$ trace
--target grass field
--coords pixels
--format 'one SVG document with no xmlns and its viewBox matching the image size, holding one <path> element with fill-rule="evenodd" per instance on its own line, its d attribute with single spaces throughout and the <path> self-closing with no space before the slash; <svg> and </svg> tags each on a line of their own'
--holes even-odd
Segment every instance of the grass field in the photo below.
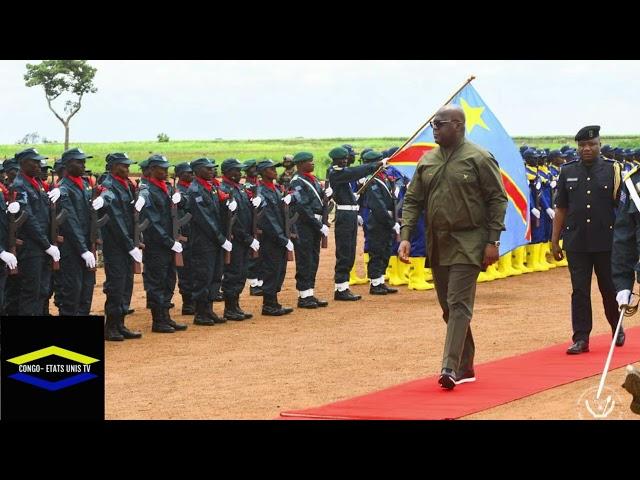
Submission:
<svg viewBox="0 0 640 480">
<path fill-rule="evenodd" d="M 156 141 L 140 142 L 90 143 L 71 143 L 71 146 L 79 147 L 95 158 L 88 160 L 87 168 L 94 172 L 102 172 L 104 168 L 104 159 L 109 152 L 127 152 L 132 159 L 139 161 L 145 159 L 152 153 L 160 153 L 166 155 L 170 162 L 174 164 L 185 161 L 190 161 L 202 156 L 213 158 L 219 163 L 226 158 L 234 157 L 243 161 L 252 158 L 270 158 L 280 161 L 285 154 L 293 154 L 299 151 L 308 151 L 314 154 L 316 161 L 315 173 L 322 179 L 330 161 L 327 154 L 332 148 L 347 143 L 353 145 L 357 151 L 369 147 L 379 150 L 402 145 L 407 138 L 389 137 L 377 138 L 340 138 L 318 139 L 297 138 L 291 139 L 251 140 L 173 141 L 162 143 Z M 0 145 L 0 159 L 9 158 L 26 147 L 35 147 L 41 153 L 49 157 L 50 164 L 61 155 L 64 146 L 59 143 L 49 143 L 37 145 Z M 558 148 L 564 144 L 575 145 L 572 136 L 545 136 L 543 137 L 513 137 L 516 145 L 526 144 L 540 148 Z M 602 137 L 602 142 L 624 147 L 640 147 L 640 136 Z M 135 164 L 130 171 L 139 172 L 138 168 Z"/>
</svg>

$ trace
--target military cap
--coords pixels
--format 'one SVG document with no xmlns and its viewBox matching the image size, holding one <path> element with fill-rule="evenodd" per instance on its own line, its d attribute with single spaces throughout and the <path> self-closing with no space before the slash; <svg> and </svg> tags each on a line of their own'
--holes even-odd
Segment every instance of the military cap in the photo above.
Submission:
<svg viewBox="0 0 640 480">
<path fill-rule="evenodd" d="M 149 167 L 149 160 L 147 159 L 144 160 L 139 163 L 139 166 L 142 171 L 143 170 Z"/>
<path fill-rule="evenodd" d="M 243 165 L 238 159 L 232 158 L 228 158 L 223 161 L 221 165 L 221 169 L 222 173 L 224 173 L 229 170 L 234 169 L 238 169 L 242 170 L 243 169 Z"/>
<path fill-rule="evenodd" d="M 126 153 L 117 152 L 115 153 L 108 153 L 105 159 L 107 164 L 115 164 L 117 163 L 129 165 L 137 163 L 131 160 Z"/>
<path fill-rule="evenodd" d="M 269 159 L 264 159 L 257 162 L 257 170 L 260 171 L 270 167 L 277 167 L 282 166 L 282 163 L 274 163 L 273 160 Z"/>
<path fill-rule="evenodd" d="M 313 160 L 313 154 L 308 152 L 299 152 L 294 155 L 293 159 L 293 163 L 296 164 L 301 163 L 307 161 Z"/>
<path fill-rule="evenodd" d="M 636 156 L 640 155 L 640 148 L 639 148 L 635 150 L 634 153 Z"/>
<path fill-rule="evenodd" d="M 566 155 L 558 149 L 554 149 L 549 151 L 548 156 L 549 158 L 562 157 L 566 157 Z"/>
<path fill-rule="evenodd" d="M 343 147 L 346 151 L 347 149 L 348 156 L 355 156 L 357 153 L 354 149 L 352 145 L 348 144 L 346 144 L 342 145 L 342 149 Z"/>
<path fill-rule="evenodd" d="M 529 148 L 527 144 L 521 146 L 520 145 L 519 150 L 522 155 L 526 149 L 527 150 Z"/>
<path fill-rule="evenodd" d="M 600 126 L 596 125 L 589 125 L 591 126 L 586 126 L 580 129 L 576 135 L 574 139 L 576 141 L 580 141 L 587 140 L 599 137 Z"/>
<path fill-rule="evenodd" d="M 194 172 L 197 168 L 203 167 L 212 167 L 216 166 L 214 161 L 206 157 L 201 157 L 191 162 L 190 165 Z"/>
<path fill-rule="evenodd" d="M 373 150 L 372 148 L 364 148 L 360 153 L 361 162 L 363 160 L 364 156 L 367 152 L 369 152 Z"/>
<path fill-rule="evenodd" d="M 62 155 L 61 160 L 63 164 L 70 160 L 83 160 L 94 157 L 86 155 L 80 148 L 72 148 L 65 151 Z"/>
<path fill-rule="evenodd" d="M 571 148 L 569 145 L 563 145 L 560 149 L 563 153 L 567 150 Z"/>
<path fill-rule="evenodd" d="M 164 155 L 156 154 L 152 154 L 147 160 L 147 166 L 149 167 L 156 166 L 164 168 L 168 168 L 170 165 L 167 159 Z"/>
<path fill-rule="evenodd" d="M 18 170 L 19 166 L 18 162 L 15 157 L 3 161 L 3 167 L 6 173 L 7 172 L 15 169 Z"/>
<path fill-rule="evenodd" d="M 401 147 L 395 146 L 394 146 L 386 150 L 386 154 L 384 154 L 384 157 L 390 157 L 397 152 L 400 148 Z"/>
<path fill-rule="evenodd" d="M 244 165 L 243 169 L 246 170 L 250 169 L 251 167 L 256 166 L 257 162 L 255 159 L 251 159 L 244 161 Z"/>
<path fill-rule="evenodd" d="M 365 163 L 369 163 L 381 160 L 383 158 L 382 153 L 371 150 L 371 151 L 367 152 L 363 157 L 363 159 Z"/>
<path fill-rule="evenodd" d="M 608 153 L 612 151 L 613 149 L 609 144 L 605 144 L 601 149 L 601 153 Z"/>
<path fill-rule="evenodd" d="M 523 158 L 537 157 L 538 156 L 536 151 L 532 148 L 528 148 L 522 153 Z"/>
<path fill-rule="evenodd" d="M 38 152 L 35 148 L 29 148 L 15 154 L 15 160 L 19 163 L 25 160 L 34 160 L 39 161 L 48 159 L 48 157 L 42 156 Z"/>
<path fill-rule="evenodd" d="M 60 159 L 56 159 L 54 162 L 53 169 L 56 173 L 62 169 L 64 168 L 64 166 Z"/>
<path fill-rule="evenodd" d="M 336 147 L 329 152 L 329 157 L 333 160 L 348 158 L 349 154 L 348 150 L 343 147 Z"/>
<path fill-rule="evenodd" d="M 187 162 L 182 162 L 174 166 L 174 172 L 177 176 L 178 175 L 185 172 L 191 172 L 193 171 L 191 165 Z"/>
</svg>

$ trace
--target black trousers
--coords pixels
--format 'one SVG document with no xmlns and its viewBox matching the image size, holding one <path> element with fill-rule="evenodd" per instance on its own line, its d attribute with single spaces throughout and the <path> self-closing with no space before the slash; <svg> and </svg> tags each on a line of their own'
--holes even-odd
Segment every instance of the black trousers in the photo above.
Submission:
<svg viewBox="0 0 640 480">
<path fill-rule="evenodd" d="M 118 249 L 109 249 L 105 248 L 103 251 L 105 274 L 106 278 L 103 286 L 103 290 L 106 295 L 105 308 L 105 314 L 117 316 L 127 313 L 125 309 L 129 307 L 130 303 L 129 290 L 128 292 L 129 285 L 133 285 L 133 258 L 127 253 L 125 253 Z"/>
<path fill-rule="evenodd" d="M 52 262 L 49 255 L 45 254 L 36 256 L 20 256 L 18 259 L 18 274 L 14 283 L 12 281 L 12 287 L 7 299 L 8 303 L 8 308 L 11 315 L 32 316 L 43 315 L 44 298 L 43 293 L 42 282 L 46 282 L 50 278 L 50 274 Z"/>
<path fill-rule="evenodd" d="M 218 258 L 215 259 L 215 269 L 213 273 L 213 280 L 212 291 L 214 296 L 213 298 L 217 297 L 220 293 L 222 284 L 224 261 L 224 251 L 221 247 L 216 250 L 218 251 L 211 253 Z"/>
<path fill-rule="evenodd" d="M 60 297 L 60 315 L 73 316 L 82 316 L 89 315 L 90 313 L 95 282 L 95 271 L 89 271 L 84 260 L 78 255 L 71 252 L 63 252 L 60 262 L 60 280 L 61 284 Z"/>
<path fill-rule="evenodd" d="M 192 250 L 192 272 L 193 300 L 196 302 L 203 302 L 207 303 L 213 301 L 216 295 L 215 289 L 215 279 L 216 271 L 222 267 L 219 264 L 222 260 L 218 252 L 221 250 L 219 244 L 212 242 L 210 248 L 197 248 Z"/>
<path fill-rule="evenodd" d="M 263 261 L 263 275 L 264 283 L 262 289 L 265 296 L 272 296 L 280 292 L 286 274 L 287 264 L 287 251 L 286 247 L 280 245 L 267 238 L 263 237 L 260 248 L 261 254 Z"/>
<path fill-rule="evenodd" d="M 304 223 L 298 223 L 297 228 L 298 238 L 293 241 L 295 251 L 296 273 L 296 290 L 302 291 L 314 288 L 315 284 L 315 280 L 319 264 L 320 248 L 322 234 L 312 226 Z"/>
<path fill-rule="evenodd" d="M 248 271 L 247 278 L 252 279 L 257 279 L 259 280 L 263 278 L 262 269 L 262 254 L 260 249 L 259 252 L 259 256 L 253 259 L 250 252 L 248 263 Z"/>
<path fill-rule="evenodd" d="M 357 211 L 341 210 L 336 210 L 335 225 L 336 261 L 334 279 L 336 283 L 343 283 L 348 281 L 350 272 L 353 267 L 355 261 L 357 234 Z"/>
<path fill-rule="evenodd" d="M 239 296 L 242 292 L 246 282 L 247 278 L 249 263 L 249 248 L 242 242 L 232 241 L 231 263 L 223 266 L 222 290 L 225 296 Z"/>
<path fill-rule="evenodd" d="M 5 289 L 7 281 L 8 273 L 8 268 L 4 265 L 0 265 L 0 316 L 5 315 Z"/>
<path fill-rule="evenodd" d="M 126 256 L 130 259 L 131 263 L 131 274 L 125 277 L 125 284 L 124 293 L 122 299 L 122 310 L 126 313 L 130 308 L 133 291 L 134 282 L 133 265 L 133 260 L 127 252 Z"/>
<path fill-rule="evenodd" d="M 611 252 L 580 252 L 566 251 L 572 286 L 571 308 L 572 312 L 573 342 L 581 340 L 588 341 L 592 326 L 591 283 L 593 270 L 596 275 L 599 289 L 601 294 L 606 318 L 614 332 L 617 325 L 619 312 L 616 297 L 616 291 L 612 280 L 611 261 Z"/>
<path fill-rule="evenodd" d="M 368 279 L 377 279 L 384 275 L 388 265 L 391 254 L 393 242 L 393 230 L 372 223 L 371 216 L 367 228 L 369 244 L 368 255 L 369 253 L 369 261 L 367 265 Z"/>
<path fill-rule="evenodd" d="M 163 246 L 156 247 L 147 245 L 143 253 L 143 282 L 147 297 L 147 302 L 151 308 L 169 308 L 175 287 L 176 279 L 176 272 L 173 251 Z"/>
<path fill-rule="evenodd" d="M 41 296 L 43 304 L 43 314 L 49 311 L 49 300 L 53 293 L 53 275 L 54 271 L 51 269 L 46 269 L 43 273 L 45 274 L 41 279 Z M 54 272 L 60 274 L 62 267 L 62 263 L 60 263 L 60 270 Z"/>
<path fill-rule="evenodd" d="M 192 248 L 188 244 L 184 246 L 183 255 L 184 267 L 177 267 L 177 272 L 179 293 L 183 296 L 190 298 L 193 292 L 192 278 Z"/>
</svg>

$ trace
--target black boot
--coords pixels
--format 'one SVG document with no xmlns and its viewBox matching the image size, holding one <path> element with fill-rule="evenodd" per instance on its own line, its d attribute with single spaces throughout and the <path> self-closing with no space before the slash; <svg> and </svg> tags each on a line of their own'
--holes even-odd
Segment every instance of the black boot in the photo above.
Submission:
<svg viewBox="0 0 640 480">
<path fill-rule="evenodd" d="M 261 286 L 254 286 L 256 287 L 251 286 L 250 289 L 250 295 L 253 296 L 263 296 L 263 291 Z"/>
<path fill-rule="evenodd" d="M 168 316 L 165 317 L 164 313 L 164 309 L 161 307 L 155 306 L 151 308 L 152 318 L 152 332 L 161 333 L 174 333 L 175 329 L 168 323 Z"/>
<path fill-rule="evenodd" d="M 372 295 L 386 295 L 389 293 L 383 284 L 378 285 L 374 286 L 373 283 L 370 287 L 370 289 L 369 293 Z"/>
<path fill-rule="evenodd" d="M 392 288 L 383 283 L 383 284 L 380 285 L 388 291 L 386 292 L 390 294 L 397 293 L 398 291 L 398 289 L 394 288 Z"/>
<path fill-rule="evenodd" d="M 245 315 L 237 311 L 235 307 L 235 297 L 229 295 L 225 295 L 224 302 L 225 300 L 225 306 L 223 316 L 223 318 L 227 320 L 240 321 L 245 319 Z"/>
<path fill-rule="evenodd" d="M 170 316 L 170 313 L 168 308 L 164 308 L 163 311 L 167 321 L 168 325 L 169 325 L 176 331 L 183 331 L 187 329 L 188 327 L 186 324 L 178 323 L 173 320 Z"/>
<path fill-rule="evenodd" d="M 266 293 L 263 297 L 262 315 L 269 316 L 281 316 L 291 312 L 293 309 L 288 309 L 291 311 L 286 311 L 282 306 L 277 303 L 277 297 L 274 295 L 266 295 Z"/>
<path fill-rule="evenodd" d="M 222 293 L 218 292 L 215 296 L 213 300 L 215 302 L 222 302 L 224 301 L 224 297 Z"/>
<path fill-rule="evenodd" d="M 294 309 L 290 307 L 285 307 L 280 304 L 277 297 L 277 293 L 274 297 L 275 297 L 275 302 L 276 306 L 282 310 L 284 312 L 283 315 L 286 314 L 292 313 Z"/>
<path fill-rule="evenodd" d="M 110 341 L 123 341 L 124 339 L 123 335 L 119 331 L 117 322 L 116 317 L 112 315 L 106 314 L 105 331 L 105 340 Z"/>
<path fill-rule="evenodd" d="M 319 307 L 317 306 L 319 306 L 313 296 L 308 296 L 310 297 L 304 297 L 306 298 L 299 297 L 297 303 L 298 308 L 314 309 Z"/>
<path fill-rule="evenodd" d="M 239 295 L 235 295 L 234 299 L 234 303 L 235 309 L 239 314 L 243 315 L 245 319 L 249 319 L 253 317 L 253 315 L 242 310 L 239 305 Z"/>
<path fill-rule="evenodd" d="M 342 291 L 335 290 L 334 295 L 334 300 L 341 301 L 357 301 L 361 299 L 361 295 L 354 295 L 348 288 Z"/>
<path fill-rule="evenodd" d="M 124 324 L 125 315 L 121 314 L 117 319 L 119 332 L 126 339 L 137 339 L 142 337 L 142 333 L 137 331 L 132 331 L 127 328 Z"/>
<path fill-rule="evenodd" d="M 227 319 L 217 316 L 213 309 L 213 301 L 208 301 L 207 304 L 207 314 L 208 318 L 212 319 L 215 323 L 226 323 Z"/>
<path fill-rule="evenodd" d="M 194 324 L 197 325 L 212 326 L 216 324 L 213 319 L 209 318 L 208 313 L 208 302 L 196 302 L 195 311 Z"/>
<path fill-rule="evenodd" d="M 182 294 L 183 305 L 182 306 L 182 312 L 181 310 L 182 315 L 194 315 L 195 313 L 195 307 L 194 302 L 190 294 Z"/>
</svg>

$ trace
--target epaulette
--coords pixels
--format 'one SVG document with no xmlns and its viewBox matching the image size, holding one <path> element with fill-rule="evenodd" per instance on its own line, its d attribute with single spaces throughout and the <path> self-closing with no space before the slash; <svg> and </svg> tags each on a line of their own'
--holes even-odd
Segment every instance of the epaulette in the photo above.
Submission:
<svg viewBox="0 0 640 480">
<path fill-rule="evenodd" d="M 580 159 L 576 159 L 572 160 L 561 165 L 561 167 L 565 167 L 565 166 L 573 164 L 578 162 L 579 160 Z"/>
<path fill-rule="evenodd" d="M 638 171 L 640 168 L 639 166 L 635 166 L 624 176 L 623 181 L 625 181 Z"/>
<path fill-rule="evenodd" d="M 618 162 L 614 159 L 610 159 L 605 157 L 602 157 L 603 159 L 604 160 L 611 163 L 616 163 Z"/>
</svg>

